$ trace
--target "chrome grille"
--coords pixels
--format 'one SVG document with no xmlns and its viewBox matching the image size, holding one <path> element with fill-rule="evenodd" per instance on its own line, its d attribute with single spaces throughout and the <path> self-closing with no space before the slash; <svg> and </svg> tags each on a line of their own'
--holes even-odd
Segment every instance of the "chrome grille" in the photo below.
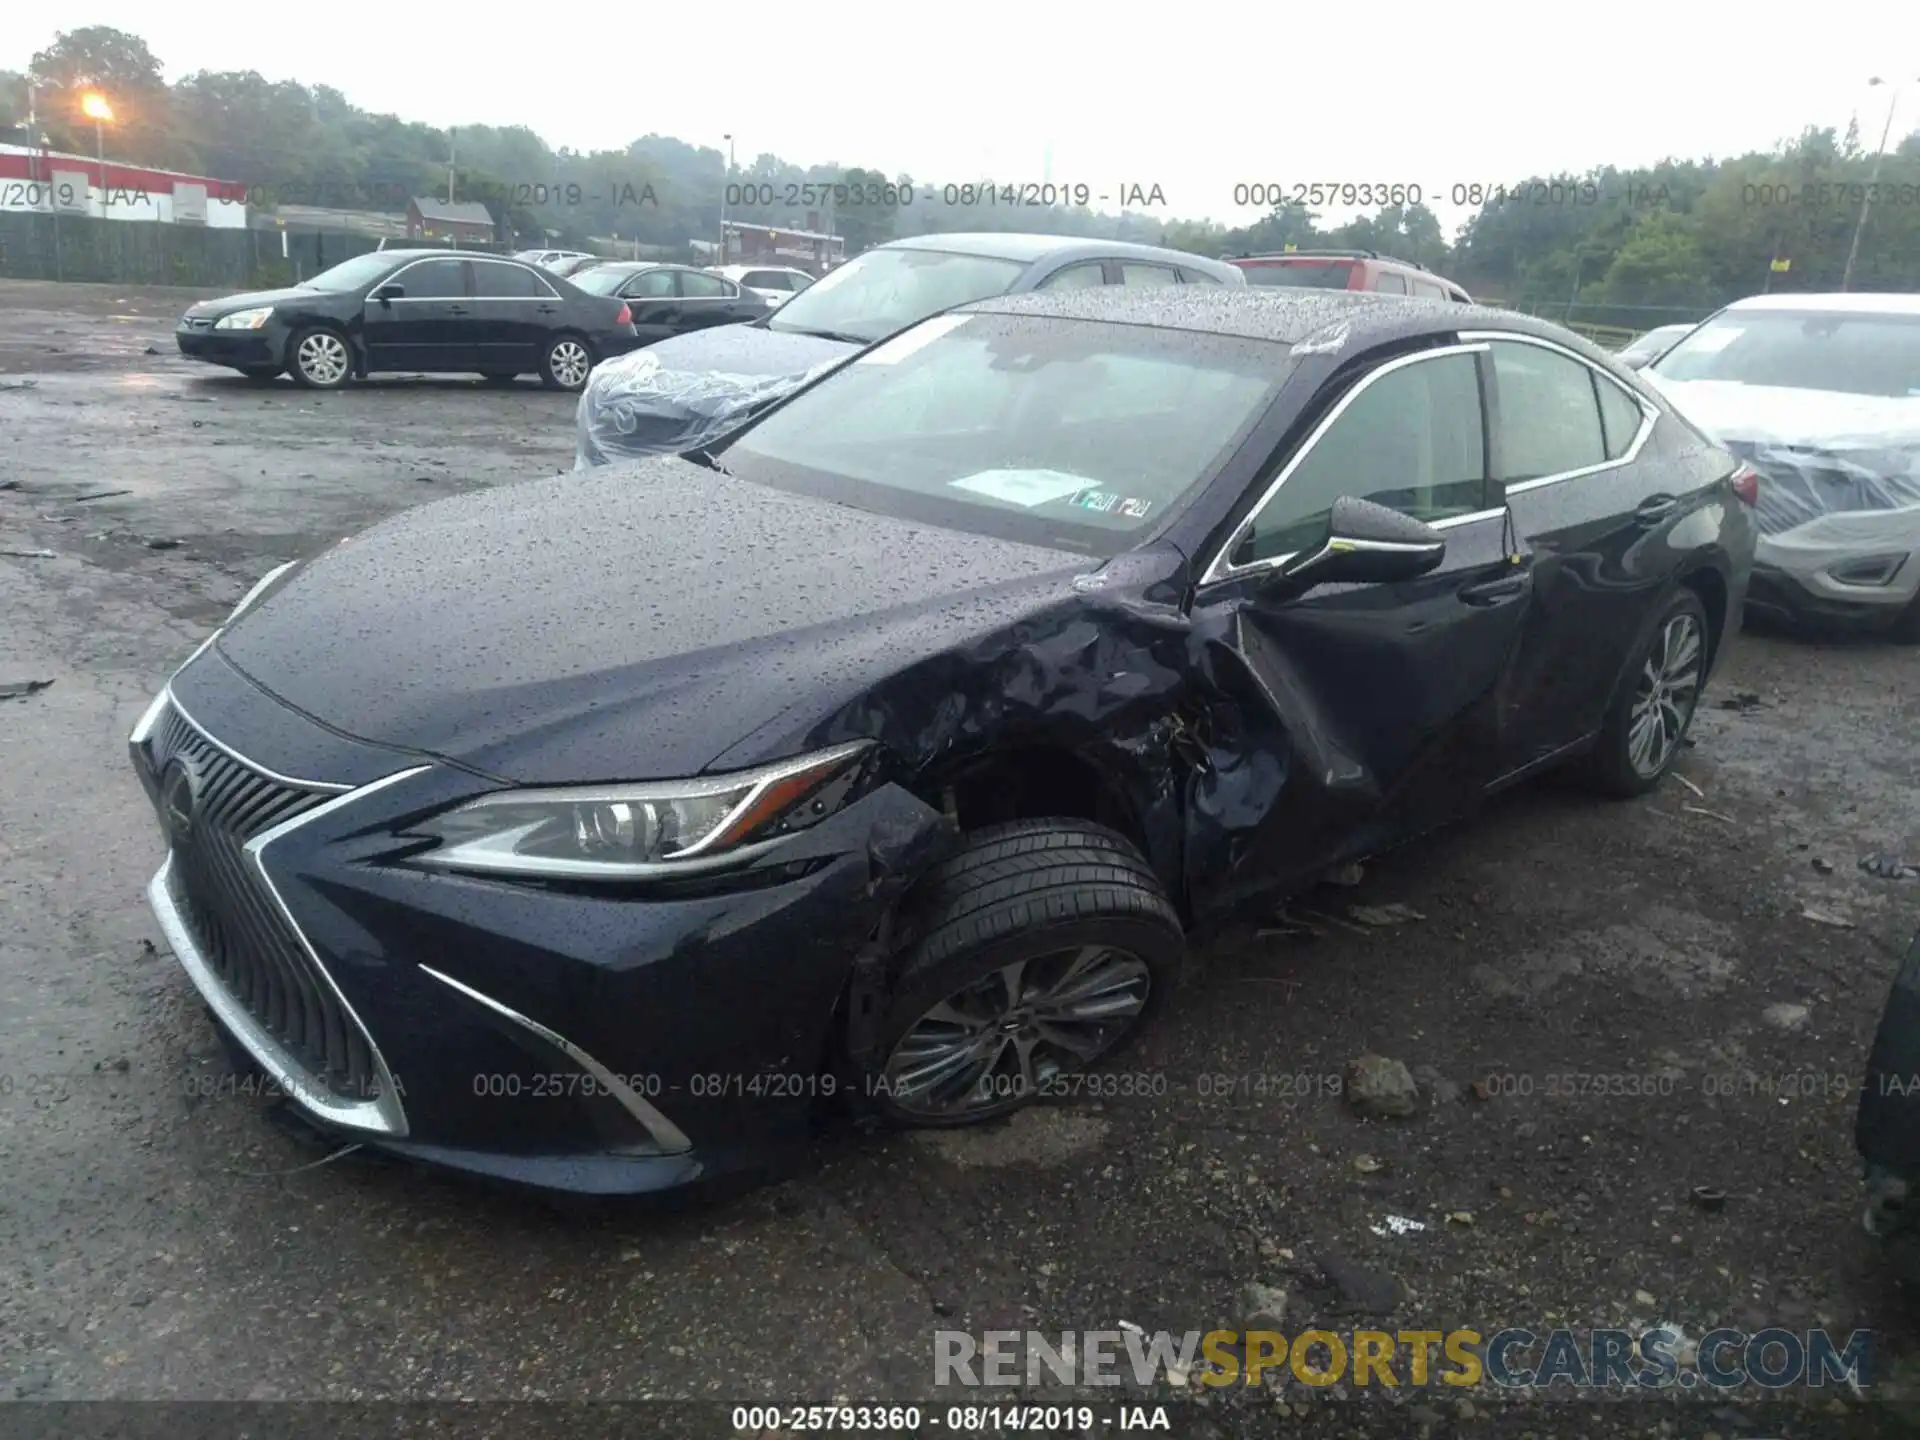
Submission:
<svg viewBox="0 0 1920 1440">
<path fill-rule="evenodd" d="M 306 1071 L 316 1086 L 344 1099 L 368 1100 L 380 1093 L 372 1047 L 290 925 L 246 849 L 248 842 L 336 797 L 332 792 L 292 785 L 259 772 L 216 745 L 170 704 L 146 743 L 155 789 L 163 793 L 169 767 L 177 760 L 193 768 L 200 780 L 187 837 L 172 834 L 174 893 L 180 911 L 220 984 Z"/>
</svg>

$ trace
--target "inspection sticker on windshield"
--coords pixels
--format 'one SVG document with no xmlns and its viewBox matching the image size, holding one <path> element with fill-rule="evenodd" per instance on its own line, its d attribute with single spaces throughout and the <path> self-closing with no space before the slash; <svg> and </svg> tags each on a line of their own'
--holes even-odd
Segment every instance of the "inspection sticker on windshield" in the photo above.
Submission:
<svg viewBox="0 0 1920 1440">
<path fill-rule="evenodd" d="M 944 315 L 931 318 L 862 355 L 856 363 L 862 365 L 887 365 L 894 364 L 966 323 L 970 317 L 966 315 Z"/>
<path fill-rule="evenodd" d="M 1136 519 L 1144 518 L 1153 506 L 1151 500 L 1126 497 L 1099 489 L 1088 489 L 1072 498 L 1071 505 L 1101 513 L 1116 513 L 1122 517 Z"/>
<path fill-rule="evenodd" d="M 975 473 L 950 482 L 952 487 L 972 492 L 1001 502 L 1029 508 L 1097 489 L 1095 483 L 1085 477 L 1047 469 L 995 469 Z"/>
</svg>

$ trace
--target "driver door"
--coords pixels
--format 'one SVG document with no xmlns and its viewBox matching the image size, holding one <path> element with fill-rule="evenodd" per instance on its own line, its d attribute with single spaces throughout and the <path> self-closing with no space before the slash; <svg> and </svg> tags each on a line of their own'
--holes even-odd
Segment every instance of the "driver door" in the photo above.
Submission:
<svg viewBox="0 0 1920 1440">
<path fill-rule="evenodd" d="M 1210 912 L 1305 882 L 1330 865 L 1367 854 L 1467 811 L 1505 767 L 1510 748 L 1500 701 L 1532 597 L 1529 566 L 1513 554 L 1504 497 L 1489 478 L 1483 344 L 1456 345 L 1387 361 L 1362 374 L 1283 467 L 1263 472 L 1263 498 L 1208 570 L 1194 600 L 1195 625 L 1217 636 L 1212 678 L 1230 700 L 1207 743 L 1214 767 L 1198 779 L 1189 809 L 1188 872 L 1197 907 Z M 1279 574 L 1289 556 L 1319 548 L 1327 536 L 1330 506 L 1340 495 L 1369 499 L 1434 525 L 1447 544 L 1441 564 L 1419 578 L 1388 584 L 1324 584 L 1302 592 Z"/>
</svg>

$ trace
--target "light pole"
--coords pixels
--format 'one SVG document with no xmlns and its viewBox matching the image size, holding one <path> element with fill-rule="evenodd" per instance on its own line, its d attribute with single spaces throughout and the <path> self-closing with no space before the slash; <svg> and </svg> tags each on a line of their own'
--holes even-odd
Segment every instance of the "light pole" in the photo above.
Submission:
<svg viewBox="0 0 1920 1440">
<path fill-rule="evenodd" d="M 719 261 L 723 267 L 727 262 L 727 222 L 728 210 L 727 193 L 734 168 L 734 138 L 730 132 L 722 136 L 728 145 L 726 178 L 723 182 L 722 200 L 720 214 L 720 238 Z"/>
<path fill-rule="evenodd" d="M 105 97 L 97 92 L 87 92 L 82 98 L 81 105 L 82 113 L 93 121 L 96 132 L 96 154 L 101 195 L 102 217 L 106 217 L 108 200 L 107 178 L 104 163 L 103 125 L 113 121 L 114 117 L 110 104 Z"/>
<path fill-rule="evenodd" d="M 1840 287 L 1842 293 L 1850 290 L 1861 240 L 1880 172 L 1898 101 L 1905 81 L 1893 84 L 1883 132 L 1863 195 L 1861 207 L 1854 229 Z M 1869 78 L 1868 85 L 1872 87 L 1890 83 L 1877 76 Z"/>
</svg>

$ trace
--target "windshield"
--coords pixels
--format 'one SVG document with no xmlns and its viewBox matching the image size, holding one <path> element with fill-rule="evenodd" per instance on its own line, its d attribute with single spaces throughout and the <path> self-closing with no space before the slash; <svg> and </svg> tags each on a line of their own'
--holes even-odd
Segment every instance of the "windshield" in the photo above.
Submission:
<svg viewBox="0 0 1920 1440">
<path fill-rule="evenodd" d="M 1796 311 L 1727 311 L 1703 324 L 1652 366 L 1655 375 L 1675 381 L 1715 381 L 1758 386 L 1788 387 L 1872 397 L 1920 397 L 1920 316 Z"/>
<path fill-rule="evenodd" d="M 612 296 L 635 271 L 607 265 L 584 267 L 566 278 L 578 288 L 592 294 Z"/>
<path fill-rule="evenodd" d="M 1304 262 L 1300 263 L 1270 263 L 1242 266 L 1249 285 L 1345 289 L 1349 287 L 1352 262 L 1325 263 Z"/>
<path fill-rule="evenodd" d="M 1225 463 L 1266 408 L 1290 369 L 1287 350 L 1272 343 L 1096 322 L 978 314 L 937 316 L 844 366 L 744 431 L 720 452 L 726 468 L 744 478 L 886 513 L 1045 545 L 1111 555 L 1129 547 L 1138 534 L 1159 523 Z"/>
<path fill-rule="evenodd" d="M 768 323 L 770 330 L 823 333 L 870 342 L 943 310 L 1006 292 L 1027 268 L 1025 262 L 908 248 L 872 250 L 837 268 L 785 303 Z"/>
<path fill-rule="evenodd" d="M 370 252 L 353 258 L 319 273 L 301 283 L 301 287 L 334 292 L 354 291 L 368 286 L 402 262 L 391 253 Z"/>
</svg>

